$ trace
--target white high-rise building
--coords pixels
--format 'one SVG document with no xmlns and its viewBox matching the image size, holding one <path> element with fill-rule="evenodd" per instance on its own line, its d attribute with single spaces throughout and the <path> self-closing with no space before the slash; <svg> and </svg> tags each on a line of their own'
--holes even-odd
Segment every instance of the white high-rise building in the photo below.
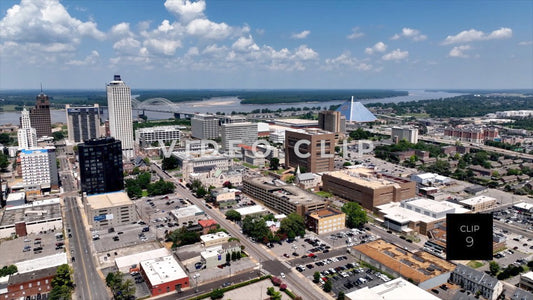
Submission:
<svg viewBox="0 0 533 300">
<path fill-rule="evenodd" d="M 30 114 L 24 107 L 21 113 L 21 128 L 17 131 L 19 149 L 26 149 L 37 146 L 37 140 L 36 129 L 31 127 Z"/>
<path fill-rule="evenodd" d="M 392 139 L 394 143 L 398 143 L 400 141 L 405 139 L 408 142 L 414 144 L 418 143 L 418 129 L 416 128 L 402 127 L 393 127 L 391 130 L 392 134 L 391 132 Z"/>
<path fill-rule="evenodd" d="M 55 150 L 55 147 L 35 147 L 28 149 L 23 149 L 20 154 L 23 183 L 26 185 L 39 185 L 43 188 L 58 188 L 58 174 Z"/>
<path fill-rule="evenodd" d="M 107 86 L 107 95 L 108 105 L 109 121 L 110 135 L 116 139 L 120 140 L 122 144 L 123 157 L 128 159 L 134 157 L 134 143 L 133 134 L 132 113 L 131 90 L 121 79 L 120 75 L 115 75 L 113 80 Z"/>
<path fill-rule="evenodd" d="M 200 139 L 214 139 L 218 138 L 219 134 L 219 120 L 216 116 L 212 115 L 204 114 L 196 114 L 191 120 L 191 133 L 192 137 Z"/>
<path fill-rule="evenodd" d="M 231 146 L 236 148 L 238 144 L 242 144 L 250 146 L 258 140 L 258 134 L 257 123 L 245 122 L 241 123 L 232 123 L 222 124 L 221 128 L 222 146 L 224 151 L 228 151 Z"/>
</svg>

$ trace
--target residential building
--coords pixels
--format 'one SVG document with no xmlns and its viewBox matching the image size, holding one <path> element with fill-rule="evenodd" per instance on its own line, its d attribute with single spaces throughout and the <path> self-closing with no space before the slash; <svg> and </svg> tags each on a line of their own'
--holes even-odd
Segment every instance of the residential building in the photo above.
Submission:
<svg viewBox="0 0 533 300">
<path fill-rule="evenodd" d="M 171 292 L 180 292 L 185 288 L 189 288 L 189 278 L 181 266 L 172 255 L 145 260 L 140 262 L 140 272 L 147 284 L 152 296 L 156 296 Z"/>
<path fill-rule="evenodd" d="M 510 299 L 513 300 L 529 300 L 533 299 L 533 293 L 528 291 L 526 291 L 520 288 L 517 288 L 513 293 L 513 294 Z"/>
<path fill-rule="evenodd" d="M 330 207 L 319 210 L 310 212 L 307 215 L 307 229 L 314 232 L 319 235 L 335 231 L 341 230 L 345 228 L 346 215 L 341 211 Z"/>
<path fill-rule="evenodd" d="M 499 132 L 497 128 L 493 127 L 484 127 L 486 126 L 479 127 L 475 127 L 467 126 L 461 127 L 449 127 L 445 128 L 444 132 L 444 136 L 448 137 L 462 141 L 474 143 L 482 143 L 487 140 L 493 140 L 499 137 Z"/>
<path fill-rule="evenodd" d="M 253 198 L 262 202 L 268 207 L 280 213 L 288 215 L 291 213 L 296 213 L 303 216 L 308 212 L 325 208 L 325 201 L 320 197 L 316 195 L 300 189 L 295 186 L 286 184 L 278 180 L 274 180 L 268 177 L 250 177 L 243 180 L 243 192 Z"/>
<path fill-rule="evenodd" d="M 55 147 L 33 147 L 35 148 L 22 149 L 20 153 L 21 167 L 23 181 L 24 185 L 40 185 L 42 189 L 59 189 L 59 184 L 58 171 L 57 167 Z"/>
<path fill-rule="evenodd" d="M 400 277 L 395 279 L 370 288 L 367 286 L 346 294 L 344 298 L 352 300 L 366 299 L 379 300 L 397 300 L 401 299 L 408 300 L 439 300 L 440 298 Z"/>
<path fill-rule="evenodd" d="M 199 139 L 215 139 L 219 137 L 219 121 L 217 117 L 213 115 L 203 114 L 196 114 L 191 120 L 191 133 L 192 137 Z"/>
<path fill-rule="evenodd" d="M 202 264 L 208 269 L 216 266 L 221 265 L 226 263 L 226 253 L 241 252 L 241 247 L 239 241 L 232 241 L 226 243 L 208 248 L 200 253 Z"/>
<path fill-rule="evenodd" d="M 475 197 L 459 201 L 458 203 L 462 205 L 466 208 L 470 210 L 474 213 L 476 213 L 488 210 L 496 207 L 497 203 L 497 199 L 487 196 L 477 196 Z"/>
<path fill-rule="evenodd" d="M 171 210 L 170 213 L 175 219 L 179 226 L 187 226 L 190 224 L 196 224 L 200 220 L 206 218 L 206 214 L 202 209 L 195 205 L 184 207 L 177 209 Z"/>
<path fill-rule="evenodd" d="M 214 245 L 221 244 L 228 242 L 228 241 L 230 237 L 227 233 L 221 231 L 213 234 L 205 234 L 200 236 L 201 242 L 204 247 L 209 247 Z"/>
<path fill-rule="evenodd" d="M 99 138 L 101 136 L 100 129 L 101 122 L 100 119 L 100 109 L 98 104 L 94 104 L 92 107 L 88 106 L 82 107 L 71 107 L 68 103 L 65 107 L 67 120 L 68 140 L 73 143 L 80 143 L 86 140 Z"/>
<path fill-rule="evenodd" d="M 137 213 L 133 202 L 125 192 L 119 191 L 121 192 L 114 192 L 89 196 L 84 195 L 83 201 L 89 222 L 93 229 L 98 229 L 110 227 L 119 225 L 130 224 L 138 219 Z"/>
<path fill-rule="evenodd" d="M 373 169 L 365 168 L 354 168 L 350 169 L 326 173 L 322 175 L 323 190 L 351 201 L 357 202 L 367 209 L 371 210 L 375 207 L 386 203 L 395 202 L 415 197 L 416 193 L 416 183 L 406 179 L 385 174 L 379 173 Z"/>
<path fill-rule="evenodd" d="M 28 112 L 25 107 L 22 109 L 21 116 L 21 128 L 17 130 L 18 143 L 19 149 L 26 149 L 39 146 L 37 144 L 37 138 L 36 129 L 31 126 L 31 122 L 29 110 Z"/>
<path fill-rule="evenodd" d="M 180 126 L 158 126 L 154 127 L 142 128 L 135 131 L 135 135 L 137 143 L 142 147 L 148 147 L 152 145 L 156 145 L 159 146 L 159 141 L 166 143 L 171 143 L 172 141 L 176 141 L 176 145 L 179 145 L 180 143 L 182 132 L 181 134 Z"/>
<path fill-rule="evenodd" d="M 89 195 L 119 191 L 124 189 L 123 166 L 122 158 L 123 152 L 121 146 L 121 141 L 111 137 L 87 140 L 83 143 L 78 145 L 78 153 L 80 170 L 81 186 L 81 190 Z"/>
<path fill-rule="evenodd" d="M 528 272 L 524 274 L 520 274 L 520 279 L 518 287 L 525 290 L 529 291 L 533 291 L 533 272 L 531 271 Z"/>
<path fill-rule="evenodd" d="M 43 93 L 41 88 L 41 92 L 36 98 L 36 102 L 35 107 L 30 110 L 30 118 L 32 126 L 36 129 L 37 138 L 45 136 L 52 137 L 50 109 L 50 104 L 49 97 Z"/>
<path fill-rule="evenodd" d="M 320 129 L 331 132 L 336 133 L 344 133 L 346 128 L 346 116 L 342 115 L 340 111 L 321 111 L 318 115 L 318 125 Z"/>
<path fill-rule="evenodd" d="M 401 141 L 404 140 L 412 144 L 414 144 L 418 143 L 418 129 L 416 128 L 402 127 L 394 127 L 390 130 L 392 131 L 391 133 L 392 141 L 396 144 Z"/>
<path fill-rule="evenodd" d="M 334 170 L 335 134 L 316 129 L 314 130 L 309 129 L 296 131 L 288 130 L 285 134 L 285 157 L 286 165 L 296 168 L 300 167 L 304 173 L 307 172 L 325 172 Z"/>
<path fill-rule="evenodd" d="M 484 272 L 478 271 L 462 264 L 458 264 L 454 271 L 451 274 L 449 281 L 461 286 L 461 288 L 471 292 L 475 294 L 479 293 L 483 298 L 491 300 L 495 300 L 499 297 L 503 290 L 503 285 L 500 281 Z"/>
<path fill-rule="evenodd" d="M 242 144 L 250 146 L 258 139 L 257 123 L 245 122 L 241 122 L 237 123 L 230 123 L 222 124 L 221 129 L 222 150 L 231 154 L 231 150 L 238 147 L 239 144 Z"/>
<path fill-rule="evenodd" d="M 120 75 L 114 75 L 114 80 L 108 83 L 106 88 L 107 92 L 107 97 L 109 120 L 110 136 L 122 142 L 123 159 L 130 159 L 134 157 L 134 145 L 133 132 L 131 90 L 121 79 Z"/>
</svg>

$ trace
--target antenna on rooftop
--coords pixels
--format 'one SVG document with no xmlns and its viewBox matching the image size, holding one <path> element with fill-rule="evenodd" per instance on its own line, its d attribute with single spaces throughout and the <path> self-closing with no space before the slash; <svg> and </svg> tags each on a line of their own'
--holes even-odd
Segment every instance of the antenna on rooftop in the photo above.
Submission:
<svg viewBox="0 0 533 300">
<path fill-rule="evenodd" d="M 42 83 L 41 81 L 40 86 L 41 93 L 43 93 Z"/>
</svg>

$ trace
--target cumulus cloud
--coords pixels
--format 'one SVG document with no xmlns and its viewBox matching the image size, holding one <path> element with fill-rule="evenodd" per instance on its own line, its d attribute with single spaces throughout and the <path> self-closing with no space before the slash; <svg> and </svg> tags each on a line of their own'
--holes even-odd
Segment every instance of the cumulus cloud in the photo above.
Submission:
<svg viewBox="0 0 533 300">
<path fill-rule="evenodd" d="M 71 60 L 67 62 L 68 65 L 81 66 L 85 66 L 92 65 L 96 64 L 99 59 L 100 55 L 99 54 L 96 50 L 93 50 L 85 59 L 81 60 Z"/>
<path fill-rule="evenodd" d="M 259 48 L 255 43 L 252 37 L 248 36 L 249 37 L 241 37 L 236 41 L 233 43 L 232 48 L 233 49 L 237 51 L 248 51 L 252 50 L 256 51 L 260 49 Z"/>
<path fill-rule="evenodd" d="M 196 2 L 187 0 L 167 0 L 164 5 L 167 10 L 177 16 L 182 22 L 187 23 L 195 19 L 204 17 L 204 11 L 206 7 L 205 1 L 201 0 Z"/>
<path fill-rule="evenodd" d="M 294 39 L 304 39 L 308 37 L 308 35 L 312 32 L 308 30 L 305 30 L 299 33 L 292 34 L 291 38 L 292 37 Z"/>
<path fill-rule="evenodd" d="M 232 30 L 231 27 L 224 23 L 216 23 L 206 19 L 195 19 L 188 24 L 186 28 L 187 33 L 190 35 L 208 39 L 224 39 L 231 35 Z"/>
<path fill-rule="evenodd" d="M 113 26 L 112 27 L 110 30 L 110 35 L 116 37 L 133 36 L 133 34 L 130 29 L 130 24 L 126 22 L 122 22 Z"/>
<path fill-rule="evenodd" d="M 468 55 L 464 53 L 464 51 L 471 50 L 471 46 L 469 45 L 462 45 L 454 47 L 453 48 L 449 53 L 449 57 L 467 58 L 469 57 Z"/>
<path fill-rule="evenodd" d="M 359 27 L 356 27 L 352 28 L 352 33 L 347 36 L 347 39 L 356 39 L 361 37 L 365 35 L 364 33 L 360 32 L 360 28 Z"/>
<path fill-rule="evenodd" d="M 381 52 L 381 53 L 386 51 L 387 47 L 387 45 L 382 42 L 378 42 L 373 46 L 365 49 L 365 53 L 371 55 L 376 52 Z"/>
<path fill-rule="evenodd" d="M 372 70 L 373 66 L 364 61 L 358 59 L 354 57 L 352 57 L 350 52 L 347 51 L 334 58 L 329 58 L 325 60 L 325 64 L 324 68 L 327 70 L 339 69 L 343 69 L 347 68 L 362 71 L 368 71 Z"/>
<path fill-rule="evenodd" d="M 414 41 L 419 41 L 426 40 L 428 36 L 421 34 L 419 30 L 405 27 L 406 28 L 403 28 L 401 33 L 397 34 L 390 38 L 393 40 L 397 40 L 401 38 L 406 38 L 410 39 Z"/>
<path fill-rule="evenodd" d="M 464 43 L 476 41 L 490 40 L 499 39 L 506 39 L 512 37 L 512 28 L 506 28 L 502 27 L 502 28 L 495 30 L 488 34 L 484 33 L 484 32 L 473 29 L 463 31 L 453 36 L 449 35 L 442 43 L 442 45 L 446 45 L 460 43 Z"/>
<path fill-rule="evenodd" d="M 402 60 L 407 58 L 408 56 L 408 51 L 402 51 L 399 49 L 397 49 L 393 51 L 382 56 L 382 59 L 387 61 L 390 60 Z"/>
<path fill-rule="evenodd" d="M 158 39 L 148 39 L 143 42 L 143 46 L 149 51 L 169 56 L 175 54 L 176 49 L 181 47 L 181 42 L 179 41 L 174 40 Z"/>
</svg>

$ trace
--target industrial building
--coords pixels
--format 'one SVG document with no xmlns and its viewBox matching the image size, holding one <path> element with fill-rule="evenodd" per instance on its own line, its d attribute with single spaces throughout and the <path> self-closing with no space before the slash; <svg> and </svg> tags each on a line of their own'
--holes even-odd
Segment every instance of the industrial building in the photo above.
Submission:
<svg viewBox="0 0 533 300">
<path fill-rule="evenodd" d="M 416 193 L 416 183 L 412 181 L 377 172 L 373 169 L 363 168 L 354 168 L 352 169 L 337 171 L 326 173 L 322 175 L 323 190 L 351 201 L 358 202 L 365 208 L 371 210 L 377 206 L 392 202 L 396 202 L 415 197 Z"/>
<path fill-rule="evenodd" d="M 325 208 L 325 201 L 320 197 L 314 194 L 305 191 L 295 186 L 286 184 L 280 181 L 267 177 L 250 177 L 243 180 L 243 192 L 253 198 L 260 201 L 266 206 L 280 213 L 288 215 L 291 213 L 296 213 L 304 217 L 307 212 L 318 210 Z"/>
<path fill-rule="evenodd" d="M 285 133 L 285 157 L 286 165 L 295 168 L 300 167 L 304 173 L 309 172 L 325 172 L 334 170 L 335 138 L 335 134 L 333 133 L 317 129 L 307 129 L 305 130 L 287 130 Z"/>
<path fill-rule="evenodd" d="M 98 229 L 131 223 L 138 220 L 138 218 L 134 204 L 125 192 L 121 191 L 87 196 L 84 195 L 83 201 L 89 222 L 93 228 Z"/>
</svg>

